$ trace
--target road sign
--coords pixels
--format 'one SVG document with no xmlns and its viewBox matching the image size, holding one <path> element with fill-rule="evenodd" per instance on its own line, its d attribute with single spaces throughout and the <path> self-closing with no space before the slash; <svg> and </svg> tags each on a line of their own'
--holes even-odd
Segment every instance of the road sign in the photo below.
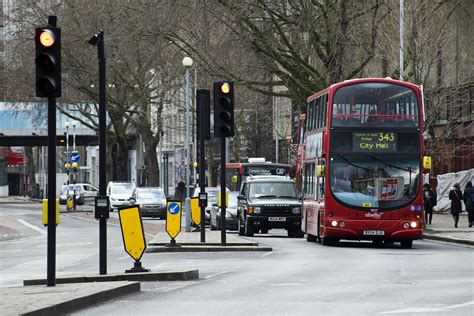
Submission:
<svg viewBox="0 0 474 316">
<path fill-rule="evenodd" d="M 74 205 L 74 200 L 73 202 L 74 196 L 72 193 L 68 193 L 67 196 L 66 205 L 67 203 L 67 210 L 71 210 L 72 209 Z"/>
<path fill-rule="evenodd" d="M 130 206 L 130 207 L 119 208 L 119 215 L 121 228 L 125 251 L 134 259 L 137 261 L 139 261 L 143 254 L 146 248 L 146 244 L 142 221 L 140 213 L 138 206 Z"/>
<path fill-rule="evenodd" d="M 71 151 L 70 158 L 72 162 L 76 162 L 76 163 L 80 161 L 80 156 L 79 152 L 75 151 L 73 151 L 72 153 Z"/>
<path fill-rule="evenodd" d="M 193 223 L 197 225 L 200 225 L 201 220 L 199 202 L 199 197 L 192 197 L 191 200 L 191 215 Z"/>
<path fill-rule="evenodd" d="M 173 239 L 180 233 L 181 229 L 181 202 L 179 201 L 168 201 L 167 206 L 166 226 L 166 230 L 169 236 Z"/>
</svg>

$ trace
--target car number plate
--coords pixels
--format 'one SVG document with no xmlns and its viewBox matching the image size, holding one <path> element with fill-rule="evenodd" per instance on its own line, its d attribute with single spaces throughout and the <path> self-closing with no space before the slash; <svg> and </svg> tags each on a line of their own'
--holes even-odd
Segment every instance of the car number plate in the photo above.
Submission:
<svg viewBox="0 0 474 316">
<path fill-rule="evenodd" d="M 284 217 L 269 217 L 268 220 L 271 221 L 276 221 L 281 222 L 286 221 L 286 218 Z"/>
<path fill-rule="evenodd" d="M 364 230 L 363 233 L 364 235 L 375 236 L 382 236 L 384 235 L 384 231 L 382 230 Z"/>
</svg>

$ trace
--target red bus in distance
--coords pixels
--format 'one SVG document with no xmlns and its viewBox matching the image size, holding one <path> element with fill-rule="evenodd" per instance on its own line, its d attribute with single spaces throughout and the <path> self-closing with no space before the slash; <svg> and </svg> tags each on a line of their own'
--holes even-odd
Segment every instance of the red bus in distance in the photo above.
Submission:
<svg viewBox="0 0 474 316">
<path fill-rule="evenodd" d="M 284 164 L 268 162 L 263 158 L 249 158 L 247 163 L 226 163 L 226 186 L 232 191 L 239 191 L 243 180 L 246 177 L 253 175 L 253 176 L 260 175 L 271 175 L 290 176 L 291 166 L 287 164 Z"/>
<path fill-rule="evenodd" d="M 335 245 L 341 240 L 370 240 L 377 244 L 399 242 L 403 248 L 411 248 L 414 240 L 423 238 L 422 177 L 424 168 L 429 169 L 431 162 L 430 157 L 423 157 L 423 109 L 421 88 L 412 84 L 388 78 L 366 78 L 350 80 L 335 84 L 308 97 L 306 114 L 300 115 L 298 126 L 298 148 L 296 160 L 296 183 L 303 196 L 303 212 L 302 229 L 306 234 L 308 241 L 319 241 L 324 245 Z"/>
</svg>

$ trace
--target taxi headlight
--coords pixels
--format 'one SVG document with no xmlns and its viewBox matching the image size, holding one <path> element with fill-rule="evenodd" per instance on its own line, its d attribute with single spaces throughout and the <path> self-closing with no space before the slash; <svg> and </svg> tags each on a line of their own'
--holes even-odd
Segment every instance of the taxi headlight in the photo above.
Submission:
<svg viewBox="0 0 474 316">
<path fill-rule="evenodd" d="M 292 209 L 292 213 L 295 214 L 300 214 L 301 210 L 300 207 L 296 207 Z"/>
<path fill-rule="evenodd" d="M 256 214 L 260 214 L 261 212 L 261 208 L 259 207 L 254 207 L 254 213 Z"/>
<path fill-rule="evenodd" d="M 226 218 L 232 218 L 232 214 L 228 212 L 226 212 Z"/>
</svg>

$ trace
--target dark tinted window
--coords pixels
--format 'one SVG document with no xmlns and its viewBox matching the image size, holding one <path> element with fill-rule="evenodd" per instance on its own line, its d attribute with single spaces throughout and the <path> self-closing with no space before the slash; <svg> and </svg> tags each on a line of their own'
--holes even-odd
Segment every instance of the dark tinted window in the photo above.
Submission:
<svg viewBox="0 0 474 316">
<path fill-rule="evenodd" d="M 415 92 L 409 88 L 400 85 L 385 83 L 359 83 L 341 87 L 337 90 L 334 95 L 332 107 L 332 122 L 333 126 L 351 126 L 414 127 L 418 127 L 418 105 Z"/>
</svg>

